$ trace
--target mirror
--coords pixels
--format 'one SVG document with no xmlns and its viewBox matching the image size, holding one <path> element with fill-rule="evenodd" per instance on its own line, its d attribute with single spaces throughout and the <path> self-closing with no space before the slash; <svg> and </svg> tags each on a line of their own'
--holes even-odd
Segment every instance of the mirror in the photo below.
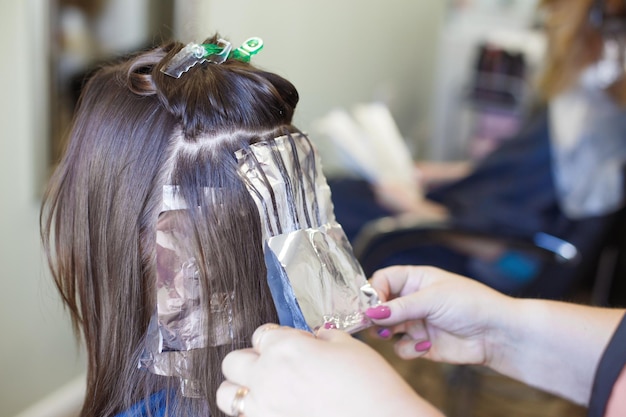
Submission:
<svg viewBox="0 0 626 417">
<path fill-rule="evenodd" d="M 175 0 L 52 0 L 50 4 L 50 95 L 49 112 L 50 132 L 49 159 L 52 165 L 59 159 L 82 85 L 92 70 L 102 63 L 127 53 L 159 44 L 173 38 Z"/>
</svg>

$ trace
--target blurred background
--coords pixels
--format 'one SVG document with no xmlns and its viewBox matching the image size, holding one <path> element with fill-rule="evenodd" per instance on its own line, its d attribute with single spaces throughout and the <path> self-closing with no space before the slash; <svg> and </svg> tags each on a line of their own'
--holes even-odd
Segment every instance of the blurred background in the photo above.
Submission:
<svg viewBox="0 0 626 417">
<path fill-rule="evenodd" d="M 217 31 L 236 45 L 253 35 L 263 38 L 266 48 L 254 58 L 255 64 L 282 75 L 297 85 L 301 98 L 295 122 L 302 130 L 314 133 L 316 121 L 335 108 L 375 101 L 387 104 L 414 158 L 445 161 L 481 157 L 494 146 L 494 139 L 514 131 L 524 109 L 527 88 L 541 62 L 544 43 L 536 28 L 535 0 L 421 0 L 319 0 L 315 2 L 232 0 L 1 0 L 0 5 L 0 38 L 3 63 L 0 69 L 0 193 L 0 278 L 4 286 L 0 296 L 0 393 L 0 416 L 36 416 L 41 409 L 51 410 L 59 404 L 72 411 L 84 368 L 82 356 L 49 276 L 40 246 L 38 220 L 41 191 L 58 155 L 82 78 L 98 62 L 172 38 L 199 41 Z M 497 97 L 476 96 L 475 87 L 491 80 L 482 76 L 478 58 L 494 55 L 514 62 L 513 70 L 499 78 L 500 91 Z M 319 145 L 326 171 L 341 170 L 341 163 L 323 137 L 311 137 Z"/>
</svg>

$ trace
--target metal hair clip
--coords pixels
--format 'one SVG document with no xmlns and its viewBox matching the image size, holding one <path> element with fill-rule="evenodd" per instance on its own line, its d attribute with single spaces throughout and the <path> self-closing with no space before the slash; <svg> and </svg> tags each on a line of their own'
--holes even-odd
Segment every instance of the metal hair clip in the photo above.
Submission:
<svg viewBox="0 0 626 417">
<path fill-rule="evenodd" d="M 206 61 L 217 64 L 220 64 L 228 58 L 232 49 L 231 43 L 220 38 L 216 44 L 203 44 L 189 43 L 174 56 L 166 66 L 161 69 L 161 72 L 175 78 L 180 78 L 181 75 L 195 65 Z"/>
<path fill-rule="evenodd" d="M 237 59 L 242 62 L 250 62 L 251 56 L 259 52 L 263 47 L 263 42 L 261 38 L 253 37 L 247 40 L 239 47 L 233 51 L 230 42 L 220 39 L 214 44 L 203 44 L 189 43 L 172 58 L 168 65 L 161 69 L 162 72 L 174 78 L 178 78 L 192 67 L 199 63 L 206 62 L 217 64 L 221 64 L 229 58 Z"/>
</svg>

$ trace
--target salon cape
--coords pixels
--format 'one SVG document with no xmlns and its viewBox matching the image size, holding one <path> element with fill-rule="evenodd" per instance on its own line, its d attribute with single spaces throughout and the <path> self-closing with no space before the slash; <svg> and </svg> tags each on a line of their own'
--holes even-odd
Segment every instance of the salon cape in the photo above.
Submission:
<svg viewBox="0 0 626 417">
<path fill-rule="evenodd" d="M 571 219 L 579 219 L 594 216 L 601 216 L 618 210 L 624 204 L 623 168 L 626 161 L 626 109 L 618 106 L 605 91 L 596 86 L 590 86 L 582 81 L 579 85 L 561 94 L 549 103 L 549 124 L 553 153 L 553 164 L 555 184 L 560 205 L 566 216 Z"/>
<path fill-rule="evenodd" d="M 115 417 L 166 417 L 166 412 L 168 399 L 167 390 L 162 390 L 153 394 L 149 397 L 138 402 L 127 410 L 115 415 Z M 174 396 L 170 396 L 170 402 Z"/>
<path fill-rule="evenodd" d="M 604 352 L 596 371 L 592 393 L 589 405 L 588 417 L 621 417 L 626 416 L 626 316 L 624 316 L 607 347 Z"/>
</svg>

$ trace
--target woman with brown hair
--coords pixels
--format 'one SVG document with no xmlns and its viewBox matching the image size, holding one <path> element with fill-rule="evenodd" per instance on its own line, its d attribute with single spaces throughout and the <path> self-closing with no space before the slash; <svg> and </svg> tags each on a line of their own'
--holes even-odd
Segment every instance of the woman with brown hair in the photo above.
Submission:
<svg viewBox="0 0 626 417">
<path fill-rule="evenodd" d="M 308 234 L 315 237 L 321 270 L 337 266 L 349 290 L 355 286 L 345 268 L 351 252 L 339 227 L 334 221 L 328 188 L 309 140 L 291 124 L 298 97 L 295 87 L 282 77 L 249 65 L 250 57 L 262 47 L 262 40 L 253 37 L 237 49 L 216 36 L 199 45 L 172 43 L 98 69 L 84 87 L 65 154 L 50 181 L 43 202 L 41 218 L 42 238 L 56 284 L 71 315 L 76 333 L 82 333 L 87 352 L 87 392 L 81 416 L 184 416 L 221 415 L 215 404 L 215 391 L 222 380 L 219 363 L 228 351 L 247 346 L 254 328 L 268 321 L 285 323 L 308 330 L 321 326 L 346 328 L 364 323 L 348 323 L 345 314 L 325 315 L 321 322 L 315 314 L 340 312 L 335 302 L 330 309 L 305 310 L 307 300 L 294 301 L 299 292 L 289 265 L 298 263 L 281 258 L 286 243 L 270 239 L 306 229 Z M 320 279 L 330 274 L 304 273 L 302 277 Z M 359 279 L 358 265 L 348 265 Z M 316 272 L 310 257 L 307 266 Z"/>
</svg>

